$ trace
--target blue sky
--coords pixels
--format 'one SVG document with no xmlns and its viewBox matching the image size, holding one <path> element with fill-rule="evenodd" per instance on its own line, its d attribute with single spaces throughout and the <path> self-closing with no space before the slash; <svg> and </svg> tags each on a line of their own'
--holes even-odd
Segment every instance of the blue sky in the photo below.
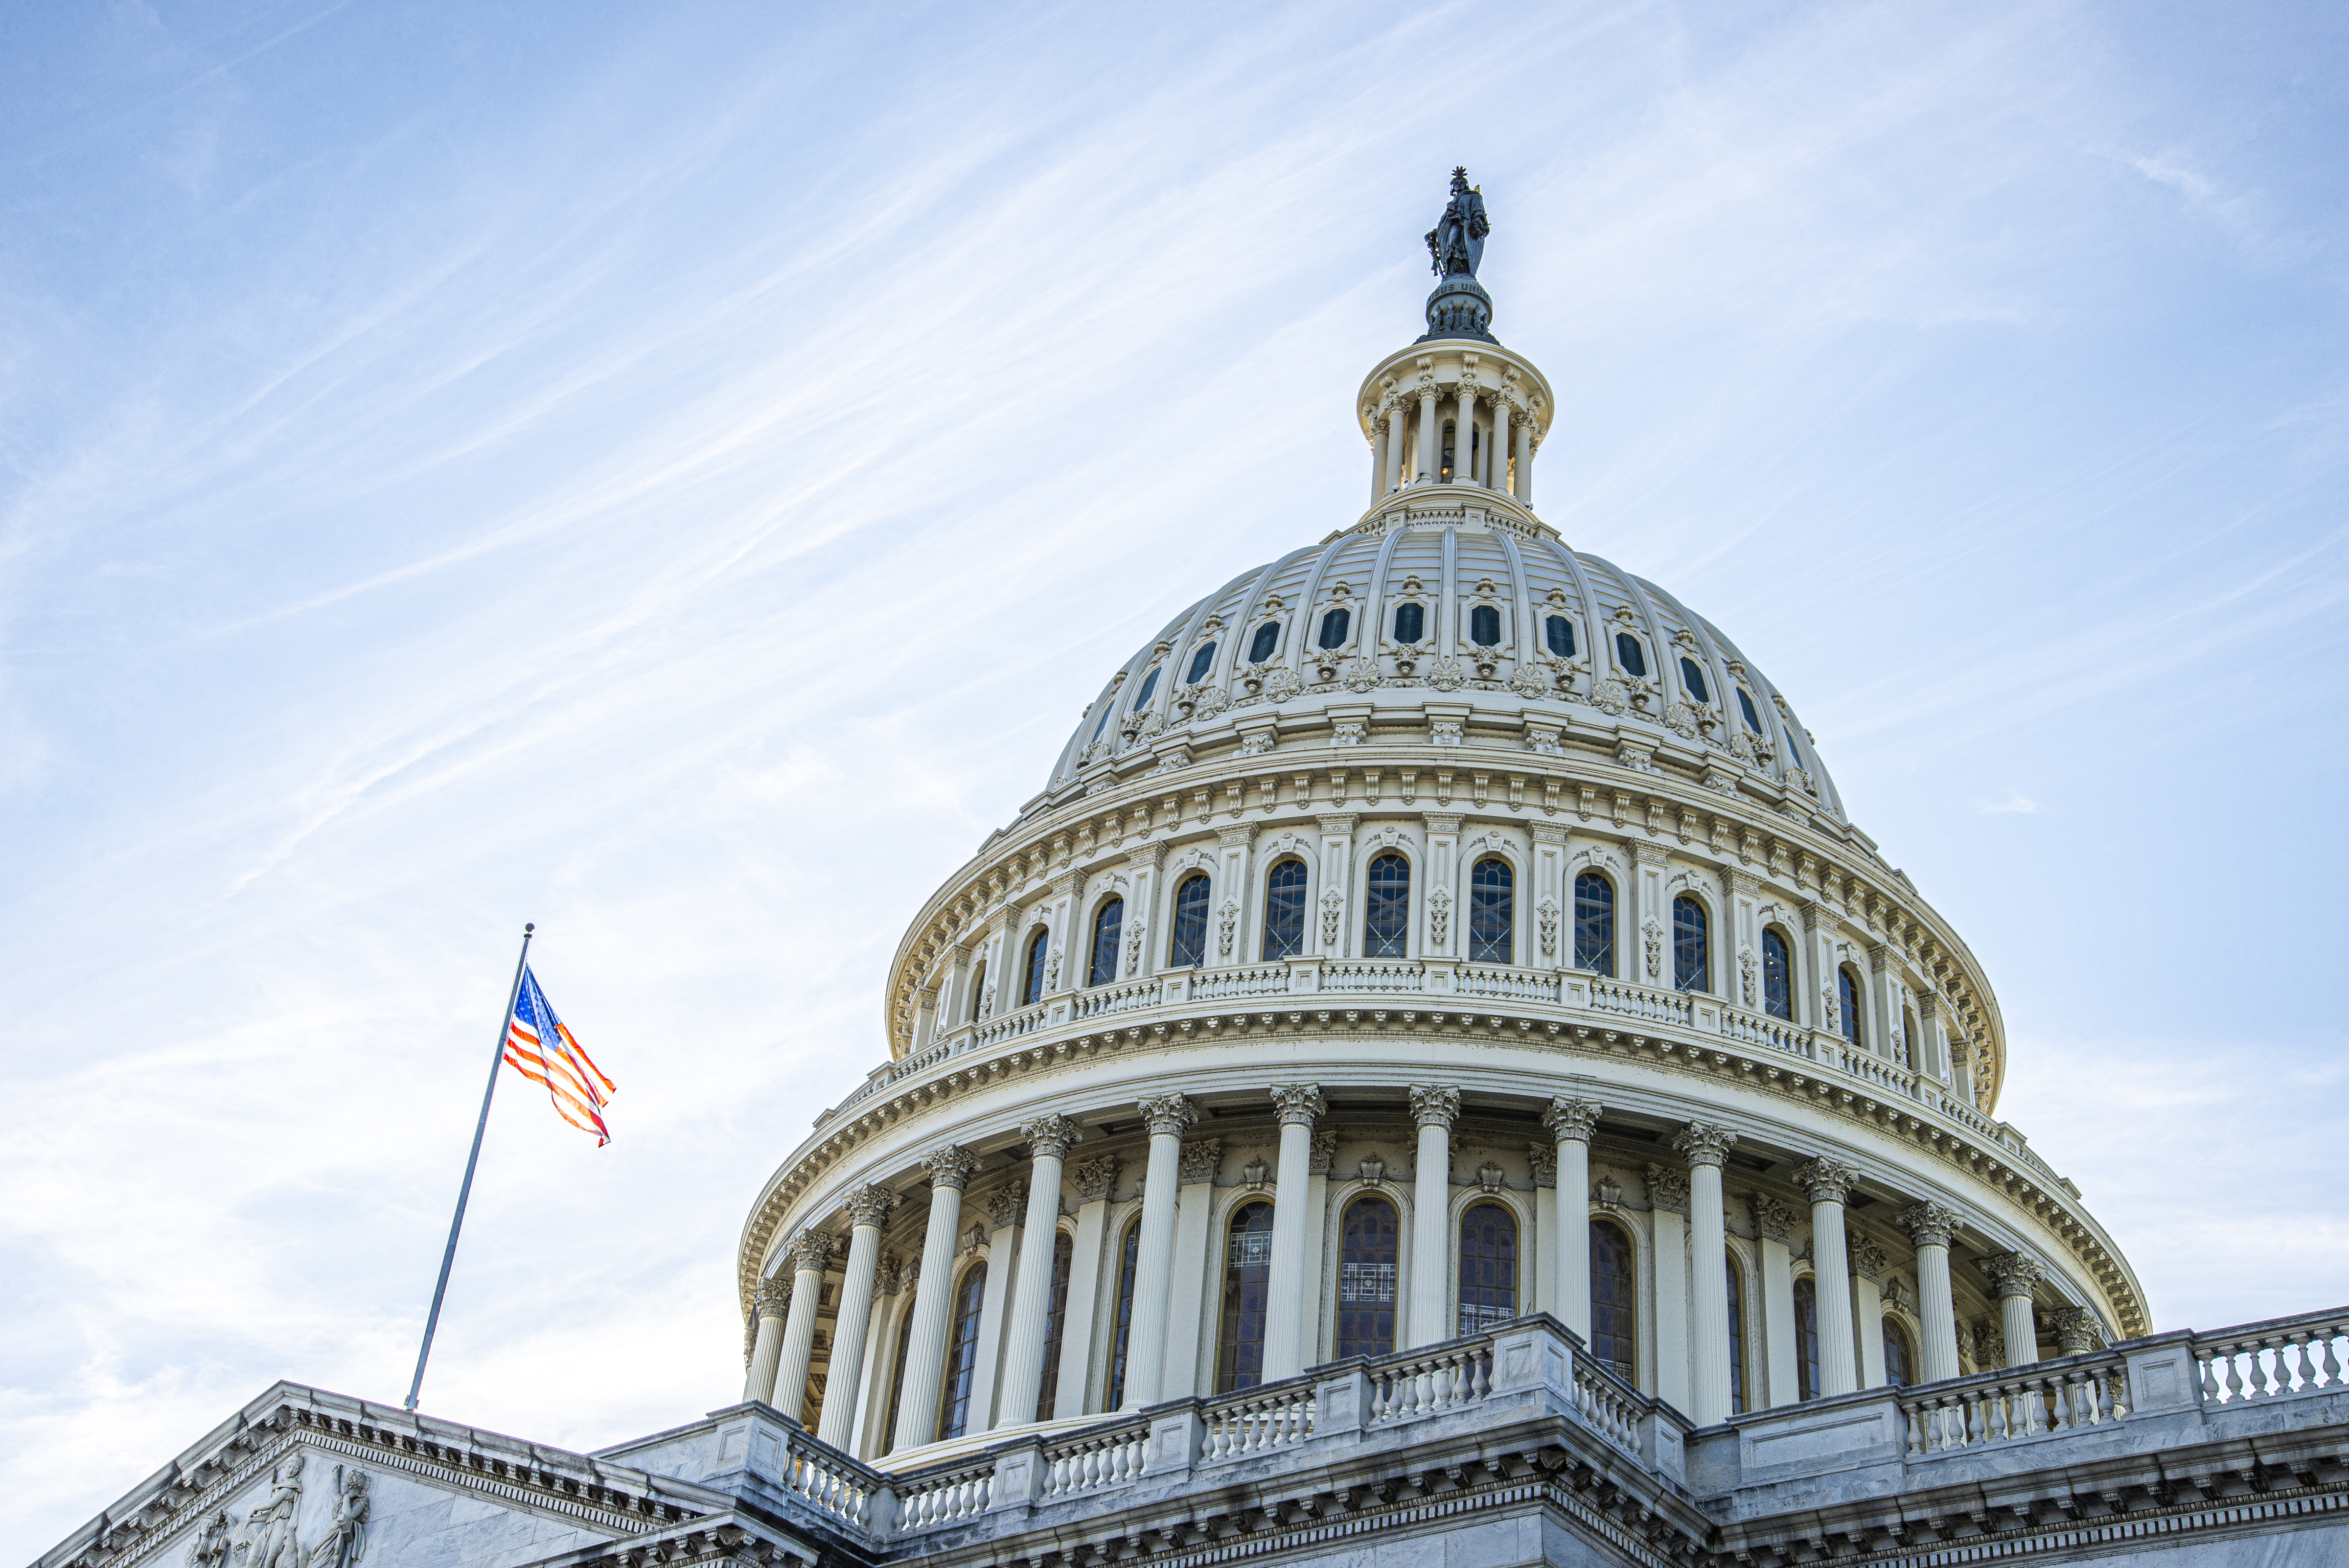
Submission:
<svg viewBox="0 0 2349 1568">
<path fill-rule="evenodd" d="M 495 1118 L 426 1407 L 481 1425 L 587 1447 L 697 1415 L 740 1392 L 731 1249 L 758 1183 L 880 1054 L 883 965 L 924 894 L 1033 793 L 1102 676 L 1182 603 L 1357 514 L 1367 464 L 1349 405 L 1362 371 L 1417 332 L 1427 229 L 1455 161 L 1486 192 L 1498 334 L 1542 365 L 1561 397 L 1537 499 L 1568 540 L 1658 580 L 1726 628 L 1801 708 L 1857 816 L 1989 966 L 2011 1036 L 2006 1115 L 2081 1189 L 2137 1265 L 2161 1326 L 2218 1326 L 2349 1300 L 2339 958 L 2344 759 L 2349 528 L 2349 25 L 2331 7 L 2125 5 L 947 6 L 279 4 L 0 8 L 0 985 L 1 1535 L 36 1552 L 281 1375 L 388 1401 L 402 1393 L 521 921 L 538 920 L 542 981 L 622 1087 L 601 1152 L 510 1085 Z"/>
</svg>

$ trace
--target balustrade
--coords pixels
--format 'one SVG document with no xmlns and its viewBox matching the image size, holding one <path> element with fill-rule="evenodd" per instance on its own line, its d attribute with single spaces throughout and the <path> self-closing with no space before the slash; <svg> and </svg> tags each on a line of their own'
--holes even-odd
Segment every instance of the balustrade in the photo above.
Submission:
<svg viewBox="0 0 2349 1568">
<path fill-rule="evenodd" d="M 915 1475 L 898 1482 L 898 1532 L 916 1532 L 985 1513 L 992 1499 L 995 1461 L 991 1457 L 980 1460 L 962 1462 L 945 1469 Z"/>
<path fill-rule="evenodd" d="M 1572 1374 L 1576 1405 L 1585 1422 L 1626 1453 L 1638 1455 L 1640 1451 L 1640 1425 L 1649 1403 L 1618 1375 L 1586 1356 L 1577 1355 L 1574 1360 Z"/>
<path fill-rule="evenodd" d="M 872 1497 L 879 1480 L 876 1474 L 845 1454 L 800 1431 L 789 1432 L 781 1481 L 784 1488 L 820 1511 L 861 1528 L 870 1523 Z"/>
<path fill-rule="evenodd" d="M 1491 1386 L 1491 1352 L 1489 1341 L 1478 1340 L 1450 1345 L 1396 1363 L 1375 1365 L 1369 1371 L 1371 1394 L 1370 1425 L 1403 1421 L 1447 1412 L 1481 1400 L 1489 1394 Z"/>
<path fill-rule="evenodd" d="M 2336 1355 L 2335 1342 L 2349 1336 L 2349 1313 L 2315 1314 L 2194 1336 L 2194 1351 L 2202 1397 L 2206 1402 L 2227 1404 L 2282 1397 L 2314 1391 L 2339 1392 L 2343 1389 L 2349 1345 Z"/>
<path fill-rule="evenodd" d="M 1041 1025 L 1049 1012 L 1049 1004 L 1038 1003 L 983 1024 L 974 1031 L 965 1050 L 981 1048 L 1030 1033 Z"/>
<path fill-rule="evenodd" d="M 1461 968 L 1458 978 L 1458 992 L 1463 995 L 1557 1004 L 1561 994 L 1561 981 L 1558 975 L 1518 969 L 1472 965 Z"/>
<path fill-rule="evenodd" d="M 1072 1019 L 1085 1019 L 1157 1005 L 1160 999 L 1162 981 L 1153 978 L 1080 992 L 1072 1006 Z"/>
<path fill-rule="evenodd" d="M 1048 1446 L 1045 1451 L 1046 1474 L 1042 1495 L 1049 1500 L 1057 1500 L 1132 1482 L 1142 1473 L 1149 1432 L 1148 1424 L 1128 1424 L 1112 1429 L 1089 1432 L 1066 1441 Z"/>
<path fill-rule="evenodd" d="M 1314 1386 L 1309 1381 L 1293 1380 L 1280 1386 L 1226 1397 L 1209 1405 L 1206 1411 L 1202 1462 L 1211 1463 L 1299 1445 L 1314 1435 Z"/>
<path fill-rule="evenodd" d="M 1193 995 L 1198 999 L 1210 1001 L 1268 994 L 1286 994 L 1289 989 L 1288 969 L 1285 964 L 1226 970 L 1201 971 L 1194 981 Z"/>
<path fill-rule="evenodd" d="M 1591 1006 L 1596 1011 L 1616 1013 L 1660 1023 L 1689 1028 L 1692 1018 L 1692 1003 L 1687 993 L 1657 991 L 1594 975 L 1589 981 Z"/>
<path fill-rule="evenodd" d="M 1809 1032 L 1785 1020 L 1726 1006 L 1722 1008 L 1723 1035 L 1743 1044 L 1759 1045 L 1805 1058 L 1813 1056 Z"/>
<path fill-rule="evenodd" d="M 1323 992 L 1374 992 L 1412 993 L 1424 992 L 1425 973 L 1418 963 L 1368 961 L 1325 961 L 1320 968 L 1320 985 Z"/>
<path fill-rule="evenodd" d="M 2092 1361 L 2075 1360 L 1984 1374 L 1921 1387 L 1899 1400 L 1911 1457 L 2018 1440 L 2119 1421 L 2128 1414 L 2126 1362 L 2114 1355 Z"/>
</svg>

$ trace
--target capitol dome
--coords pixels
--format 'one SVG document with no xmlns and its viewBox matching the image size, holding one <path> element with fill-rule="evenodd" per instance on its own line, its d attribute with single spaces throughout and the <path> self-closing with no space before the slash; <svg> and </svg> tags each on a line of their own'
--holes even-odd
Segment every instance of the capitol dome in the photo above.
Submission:
<svg viewBox="0 0 2349 1568">
<path fill-rule="evenodd" d="M 954 1515 L 953 1457 L 1032 1429 L 1057 1441 L 1055 1464 L 1144 1441 L 1134 1412 L 1195 1399 L 1212 1428 L 1249 1397 L 1311 1400 L 1309 1368 L 1360 1356 L 1393 1399 L 1439 1365 L 1473 1382 L 1505 1324 L 1547 1313 L 1619 1397 L 1677 1410 L 1700 1428 L 1743 1413 L 2075 1354 L 2149 1326 L 2135 1275 L 2076 1192 L 1995 1115 L 2005 1047 L 1991 983 L 1960 936 L 1855 824 L 1790 700 L 1729 636 L 1653 582 L 1571 547 L 1535 510 L 1533 477 L 1556 401 L 1539 369 L 1494 336 L 1494 302 L 1473 276 L 1485 226 L 1479 195 L 1455 178 L 1423 336 L 1372 366 L 1353 407 L 1371 472 L 1355 516 L 1198 598 L 1106 677 L 1032 800 L 929 898 L 893 958 L 879 1064 L 780 1167 L 754 1203 L 739 1251 L 747 1388 L 850 1455 L 942 1478 L 898 1498 L 916 1521 Z"/>
</svg>

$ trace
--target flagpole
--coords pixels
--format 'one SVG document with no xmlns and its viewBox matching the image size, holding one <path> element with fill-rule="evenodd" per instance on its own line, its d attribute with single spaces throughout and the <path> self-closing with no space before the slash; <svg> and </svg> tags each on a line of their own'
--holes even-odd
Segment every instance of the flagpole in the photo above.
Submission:
<svg viewBox="0 0 2349 1568">
<path fill-rule="evenodd" d="M 404 1407 L 411 1413 L 417 1408 L 422 1379 L 453 1264 L 454 1257 L 512 1018 L 526 966 L 527 955 L 535 923 L 526 923 L 520 954 L 509 992 L 509 1000 L 498 1031 L 497 1043 L 478 1120 L 410 1388 Z"/>
</svg>

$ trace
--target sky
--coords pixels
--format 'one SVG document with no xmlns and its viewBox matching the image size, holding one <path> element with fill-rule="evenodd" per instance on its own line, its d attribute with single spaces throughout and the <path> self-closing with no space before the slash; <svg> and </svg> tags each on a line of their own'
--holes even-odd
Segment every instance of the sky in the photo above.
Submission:
<svg viewBox="0 0 2349 1568">
<path fill-rule="evenodd" d="M 578 1449 L 689 1420 L 740 1396 L 734 1248 L 750 1200 L 811 1122 L 884 1056 L 884 969 L 923 898 L 1032 796 L 1105 673 L 1200 593 L 1356 518 L 1368 476 L 1351 397 L 1370 365 L 1418 334 L 1428 228 L 1456 162 L 1486 194 L 1496 332 L 1557 389 L 1536 504 L 1569 542 L 1659 582 L 1730 633 L 1798 708 L 1855 815 L 1986 965 L 2010 1035 L 2002 1115 L 2080 1189 L 2139 1271 L 2159 1328 L 2218 1327 L 2349 1301 L 2342 951 L 2310 914 L 2349 885 L 2341 799 L 2349 756 L 2349 21 L 2336 6 L 2159 4 L 858 5 L 17 2 L 0 16 L 0 1541 L 31 1558 L 282 1376 L 387 1403 L 403 1397 L 523 921 L 544 989 L 620 1086 L 600 1151 L 510 1080 L 499 1096 L 424 1400 L 427 1412 Z"/>
</svg>

